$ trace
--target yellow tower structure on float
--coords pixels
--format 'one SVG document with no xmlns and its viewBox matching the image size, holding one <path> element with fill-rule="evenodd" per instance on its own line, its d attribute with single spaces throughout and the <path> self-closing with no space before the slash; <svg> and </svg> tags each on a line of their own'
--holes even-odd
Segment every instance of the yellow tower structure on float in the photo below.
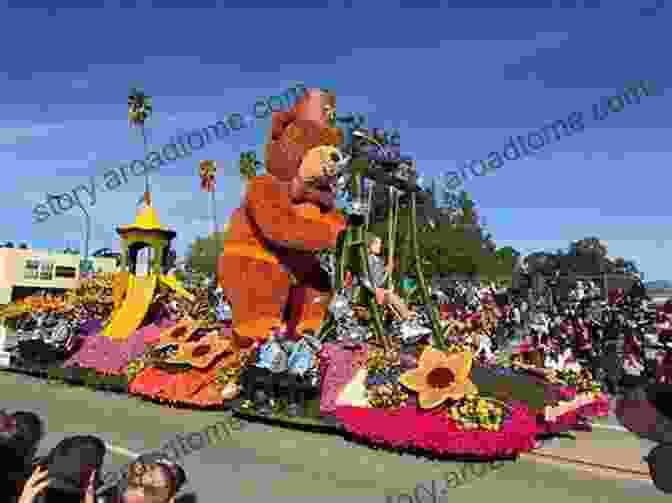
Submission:
<svg viewBox="0 0 672 503">
<path fill-rule="evenodd" d="M 117 231 L 121 239 L 122 256 L 121 271 L 115 275 L 113 286 L 114 311 L 103 331 L 103 335 L 122 341 L 125 340 L 141 326 L 152 302 L 157 285 L 161 283 L 173 289 L 179 294 L 193 299 L 192 295 L 179 284 L 176 278 L 165 276 L 168 267 L 167 262 L 172 241 L 176 236 L 176 231 L 161 226 L 156 209 L 152 206 L 150 194 L 146 191 L 143 205 L 138 212 L 134 224 L 118 226 Z M 152 251 L 152 259 L 145 276 L 137 276 L 137 261 L 140 250 L 148 248 Z"/>
</svg>

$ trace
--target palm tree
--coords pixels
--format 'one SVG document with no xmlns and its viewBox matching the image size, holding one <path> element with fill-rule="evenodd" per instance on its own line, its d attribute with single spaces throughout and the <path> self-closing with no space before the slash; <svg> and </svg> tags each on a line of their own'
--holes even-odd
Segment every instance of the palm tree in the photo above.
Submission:
<svg viewBox="0 0 672 503">
<path fill-rule="evenodd" d="M 130 93 L 128 99 L 128 109 L 129 123 L 131 127 L 135 126 L 140 128 L 142 136 L 145 153 L 147 153 L 147 139 L 145 129 L 145 123 L 152 113 L 153 109 L 151 102 L 151 97 L 147 96 L 140 90 L 133 88 Z M 146 170 L 145 177 L 145 200 L 149 202 L 150 185 L 149 174 Z"/>
<path fill-rule="evenodd" d="M 257 176 L 258 172 L 262 166 L 262 163 L 257 160 L 255 151 L 248 151 L 240 153 L 239 168 L 239 172 L 241 177 L 246 181 L 256 176 Z"/>
<path fill-rule="evenodd" d="M 239 165 L 239 171 L 242 181 L 241 197 L 244 199 L 248 181 L 257 176 L 263 164 L 257 160 L 256 153 L 255 151 L 247 151 L 240 154 Z"/>
<path fill-rule="evenodd" d="M 217 162 L 213 160 L 203 160 L 199 162 L 199 174 L 201 182 L 201 189 L 205 192 L 209 192 L 211 196 L 211 207 L 213 226 L 213 236 L 217 237 L 216 206 L 216 200 L 215 196 L 216 184 Z"/>
</svg>

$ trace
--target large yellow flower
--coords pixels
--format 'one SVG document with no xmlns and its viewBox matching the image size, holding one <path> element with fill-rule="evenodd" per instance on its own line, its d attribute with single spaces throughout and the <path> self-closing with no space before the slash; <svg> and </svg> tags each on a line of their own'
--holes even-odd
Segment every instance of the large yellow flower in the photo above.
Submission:
<svg viewBox="0 0 672 503">
<path fill-rule="evenodd" d="M 403 374 L 400 378 L 399 382 L 408 388 L 418 393 L 418 401 L 421 408 L 430 409 L 440 405 L 449 399 L 456 400 L 462 399 L 466 395 L 478 393 L 477 387 L 470 381 L 469 376 L 472 366 L 473 354 L 469 352 L 453 353 L 448 353 L 429 347 L 424 350 L 421 356 L 417 368 Z"/>
</svg>

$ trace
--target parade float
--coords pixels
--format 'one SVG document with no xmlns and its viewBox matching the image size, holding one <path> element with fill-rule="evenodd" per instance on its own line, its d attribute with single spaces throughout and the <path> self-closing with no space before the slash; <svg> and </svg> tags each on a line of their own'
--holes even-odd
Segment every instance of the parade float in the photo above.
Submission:
<svg viewBox="0 0 672 503">
<path fill-rule="evenodd" d="M 398 141 L 389 142 L 376 132 L 353 126 L 345 131 L 335 127 L 335 96 L 321 91 L 310 91 L 288 112 L 275 112 L 266 154 L 266 175 L 249 178 L 241 206 L 232 215 L 217 267 L 217 280 L 233 310 L 232 326 L 219 320 L 206 290 L 187 291 L 165 273 L 167 251 L 176 232 L 161 226 L 148 194 L 134 224 L 118 228 L 123 250 L 122 272 L 82 282 L 79 289 L 60 299 L 31 299 L 6 307 L 1 317 L 16 320 L 38 311 L 57 314 L 75 337 L 57 337 L 60 352 L 47 363 L 49 376 L 95 384 L 115 378 L 129 394 L 160 402 L 202 408 L 232 408 L 244 418 L 326 429 L 375 446 L 415 452 L 435 457 L 484 459 L 511 458 L 536 447 L 538 435 L 584 426 L 586 419 L 608 412 L 606 399 L 584 368 L 548 362 L 543 353 L 522 343 L 492 351 L 500 311 L 491 295 L 482 295 L 477 311 L 439 306 L 426 285 L 419 249 L 417 203 L 425 195 L 418 183 L 415 161 L 400 154 Z M 383 186 L 388 196 L 387 264 L 395 263 L 397 230 L 402 208 L 406 209 L 416 289 L 405 308 L 386 301 L 386 291 L 399 291 L 399 279 L 387 274 L 382 285 L 372 284 L 371 236 L 367 229 L 374 186 Z M 137 275 L 138 249 L 148 246 L 154 250 L 154 259 L 146 276 Z M 27 351 L 19 351 L 18 367 L 26 368 Z M 335 208 L 338 197 L 348 202 L 346 211 Z M 214 175 L 210 170 L 205 185 L 212 191 Z"/>
<path fill-rule="evenodd" d="M 2 314 L 4 323 L 12 325 L 18 334 L 18 344 L 14 349 L 12 368 L 45 375 L 52 379 L 129 392 L 150 399 L 197 406 L 222 405 L 221 386 L 208 376 L 215 375 L 226 353 L 225 367 L 232 361 L 226 341 L 225 325 L 217 322 L 215 314 L 211 308 L 207 289 L 185 290 L 174 277 L 166 275 L 168 254 L 175 232 L 162 226 L 147 194 L 144 204 L 138 212 L 135 222 L 118 228 L 123 252 L 120 272 L 83 280 L 78 288 L 62 297 L 47 295 L 31 296 L 6 307 Z M 145 247 L 151 247 L 153 258 L 145 275 L 138 274 L 138 253 Z M 206 343 L 213 342 L 211 353 L 203 352 Z M 165 365 L 169 369 L 165 376 L 156 374 Z"/>
<path fill-rule="evenodd" d="M 443 319 L 431 298 L 422 271 L 417 238 L 417 198 L 422 196 L 414 163 L 386 146 L 366 129 L 351 130 L 350 143 L 341 147 L 341 133 L 329 120 L 335 112 L 335 97 L 312 91 L 291 112 L 274 115 L 272 135 L 266 150 L 266 175 L 250 181 L 242 207 L 234 213 L 218 270 L 219 281 L 233 305 L 233 338 L 257 339 L 259 347 L 254 358 L 230 379 L 244 392 L 237 413 L 249 418 L 265 418 L 287 423 L 330 426 L 375 445 L 420 451 L 438 455 L 485 458 L 509 457 L 534 448 L 537 434 L 557 430 L 558 423 L 568 428 L 590 416 L 605 414 L 606 401 L 585 371 L 574 378 L 567 372 L 519 363 L 517 356 L 498 363 L 484 357 L 493 324 L 491 306 L 465 319 Z M 404 204 L 410 208 L 409 229 L 419 296 L 412 318 L 404 318 L 391 306 L 381 307 L 376 285 L 371 284 L 367 223 L 373 184 L 387 185 L 389 193 L 388 263 L 393 262 L 399 209 Z M 346 218 L 334 205 L 339 187 L 350 202 Z M 337 249 L 331 264 L 319 263 L 318 254 L 328 248 Z M 386 288 L 394 289 L 388 276 Z"/>
</svg>

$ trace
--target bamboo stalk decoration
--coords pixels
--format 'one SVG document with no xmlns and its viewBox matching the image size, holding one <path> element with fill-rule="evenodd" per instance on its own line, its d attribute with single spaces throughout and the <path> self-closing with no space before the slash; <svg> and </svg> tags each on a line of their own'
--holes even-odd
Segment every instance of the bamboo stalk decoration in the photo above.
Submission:
<svg viewBox="0 0 672 503">
<path fill-rule="evenodd" d="M 399 213 L 400 208 L 399 203 L 400 193 L 395 191 L 394 204 L 395 208 L 394 217 L 394 225 L 393 234 L 395 237 L 395 255 L 398 249 L 397 244 L 398 233 Z M 399 267 L 396 273 L 396 277 L 400 280 L 396 283 L 400 283 L 401 279 L 401 274 L 402 270 L 401 267 L 401 263 L 399 263 Z"/>
<path fill-rule="evenodd" d="M 396 249 L 398 214 L 398 200 L 399 192 L 393 187 L 389 187 L 389 194 L 388 223 L 388 264 L 392 264 L 394 260 Z M 387 278 L 386 283 L 386 288 L 389 289 L 393 287 L 394 282 L 392 273 L 390 273 Z"/>
<path fill-rule="evenodd" d="M 432 327 L 433 341 L 435 347 L 440 350 L 446 350 L 447 348 L 445 343 L 435 307 L 431 302 L 431 298 L 425 282 L 422 266 L 418 243 L 417 222 L 416 215 L 417 217 L 416 192 L 411 192 L 411 211 L 409 217 L 409 221 L 411 232 L 411 244 L 413 257 L 417 279 L 417 284 L 422 301 L 428 310 Z"/>
<path fill-rule="evenodd" d="M 389 349 L 391 345 L 385 333 L 379 308 L 374 295 L 367 295 L 367 302 L 373 323 L 374 333 L 378 344 L 382 344 L 385 349 Z M 357 247 L 360 264 L 360 269 L 366 277 L 370 277 L 370 273 L 368 259 L 368 251 L 366 245 L 366 237 L 364 234 L 364 227 L 361 225 L 356 225 L 352 230 L 354 234 L 354 240 Z M 358 171 L 353 177 L 353 199 L 357 199 L 360 191 L 362 180 L 361 172 Z"/>
<path fill-rule="evenodd" d="M 348 262 L 348 255 L 352 240 L 352 235 L 349 229 L 340 237 L 337 249 L 336 272 L 336 289 L 340 290 L 343 286 L 345 279 L 345 273 Z"/>
<path fill-rule="evenodd" d="M 391 264 L 394 258 L 394 247 L 396 239 L 394 232 L 394 207 L 393 203 L 394 195 L 394 188 L 389 186 L 388 191 L 389 198 L 388 215 L 388 230 L 387 245 L 388 253 L 386 265 Z M 392 285 L 392 275 L 390 271 L 386 279 L 386 288 L 389 289 Z"/>
<path fill-rule="evenodd" d="M 367 207 L 368 209 L 366 217 L 365 234 L 368 234 L 369 227 L 371 222 L 371 214 L 373 198 L 373 195 L 375 187 L 375 183 L 371 181 L 366 182 L 370 184 L 368 188 L 368 194 Z"/>
</svg>

